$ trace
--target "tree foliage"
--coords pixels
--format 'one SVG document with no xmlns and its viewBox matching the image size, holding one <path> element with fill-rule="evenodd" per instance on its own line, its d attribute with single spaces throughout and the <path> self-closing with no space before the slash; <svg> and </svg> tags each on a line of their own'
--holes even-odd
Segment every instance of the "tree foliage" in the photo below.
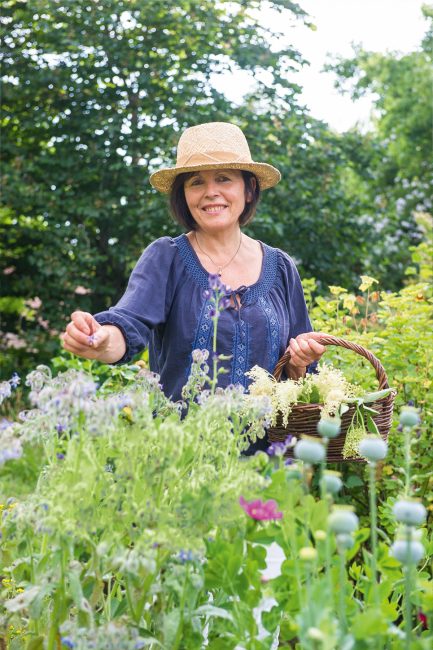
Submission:
<svg viewBox="0 0 433 650">
<path fill-rule="evenodd" d="M 241 126 L 247 136 L 254 158 L 272 163 L 282 170 L 282 182 L 270 192 L 265 192 L 251 234 L 288 251 L 296 260 L 302 275 L 316 276 L 321 287 L 337 283 L 354 286 L 356 276 L 370 267 L 375 257 L 376 221 L 389 211 L 389 200 L 384 209 L 374 203 L 382 145 L 353 134 L 343 139 L 314 118 L 298 103 L 299 86 L 288 80 L 288 73 L 304 63 L 301 54 L 289 46 L 282 47 L 262 25 L 260 12 L 265 6 L 281 12 L 281 20 L 309 20 L 299 5 L 288 0 L 254 1 L 141 0 L 29 0 L 25 2 L 5 1 L 0 24 L 3 40 L 1 58 L 3 91 L 2 120 L 3 195 L 0 210 L 0 247 L 4 281 L 1 290 L 3 352 L 12 346 L 15 365 L 49 357 L 58 346 L 56 335 L 75 308 L 95 311 L 108 306 L 120 297 L 132 267 L 144 247 L 158 236 L 180 232 L 168 215 L 167 200 L 152 189 L 148 181 L 151 171 L 174 161 L 178 136 L 185 127 L 205 121 L 230 120 Z M 215 75 L 243 69 L 256 79 L 256 87 L 240 106 L 232 103 L 215 86 Z M 367 211 L 370 215 L 359 232 L 360 216 Z"/>
<path fill-rule="evenodd" d="M 345 176 L 348 193 L 359 200 L 361 224 L 368 227 L 374 225 L 377 235 L 365 269 L 374 271 L 379 267 L 383 278 L 391 288 L 396 288 L 395 279 L 401 281 L 403 270 L 409 259 L 409 246 L 418 243 L 421 237 L 415 218 L 416 212 L 431 211 L 433 179 L 431 163 L 431 126 L 433 117 L 431 99 L 431 62 L 433 5 L 425 5 L 422 12 L 428 23 L 427 33 L 417 51 L 404 55 L 369 52 L 357 47 L 353 58 L 343 59 L 326 67 L 338 73 L 337 87 L 350 94 L 354 100 L 368 93 L 373 94 L 375 108 L 374 131 L 364 136 L 355 131 L 342 135 L 341 144 L 347 155 L 348 167 Z"/>
</svg>

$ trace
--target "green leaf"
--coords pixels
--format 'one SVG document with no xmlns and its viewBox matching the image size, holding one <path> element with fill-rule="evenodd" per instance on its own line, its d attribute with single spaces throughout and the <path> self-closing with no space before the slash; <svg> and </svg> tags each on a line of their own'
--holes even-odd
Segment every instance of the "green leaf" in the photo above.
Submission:
<svg viewBox="0 0 433 650">
<path fill-rule="evenodd" d="M 363 402 L 368 403 L 376 401 L 390 394 L 393 390 L 393 388 L 389 388 L 385 389 L 381 389 L 383 390 L 367 393 L 363 396 Z"/>
<path fill-rule="evenodd" d="M 215 617 L 224 619 L 234 623 L 233 615 L 225 609 L 208 604 L 201 606 L 194 611 L 194 615 L 197 616 Z"/>
<path fill-rule="evenodd" d="M 367 418 L 366 416 L 367 422 L 367 427 L 369 432 L 373 434 L 380 435 L 378 428 L 375 422 L 371 416 L 371 415 L 367 413 Z"/>
<path fill-rule="evenodd" d="M 351 631 L 355 639 L 359 640 L 368 638 L 373 639 L 378 636 L 386 634 L 388 628 L 388 624 L 380 609 L 369 609 L 355 616 L 351 626 Z"/>
</svg>

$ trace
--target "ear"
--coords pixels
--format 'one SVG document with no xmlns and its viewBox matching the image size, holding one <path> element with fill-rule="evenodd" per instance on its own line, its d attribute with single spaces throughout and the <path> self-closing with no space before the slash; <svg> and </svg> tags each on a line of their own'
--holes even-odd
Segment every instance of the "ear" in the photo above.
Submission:
<svg viewBox="0 0 433 650">
<path fill-rule="evenodd" d="M 256 184 L 257 182 L 255 177 L 251 177 L 249 181 L 249 186 L 246 190 L 245 195 L 245 199 L 247 203 L 250 203 L 253 199 L 254 193 L 256 188 Z"/>
</svg>

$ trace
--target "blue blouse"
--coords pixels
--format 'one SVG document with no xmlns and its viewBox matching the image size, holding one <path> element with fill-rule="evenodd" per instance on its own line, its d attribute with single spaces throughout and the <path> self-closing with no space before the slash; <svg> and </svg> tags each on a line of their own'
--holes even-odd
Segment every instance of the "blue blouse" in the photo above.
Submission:
<svg viewBox="0 0 433 650">
<path fill-rule="evenodd" d="M 201 264 L 187 237 L 183 234 L 175 238 L 163 237 L 150 244 L 143 252 L 132 273 L 125 293 L 116 306 L 94 315 L 99 324 L 113 324 L 121 330 L 126 342 L 126 353 L 118 363 L 126 363 L 148 345 L 150 369 L 159 374 L 165 394 L 175 400 L 181 399 L 181 391 L 189 375 L 193 350 L 198 348 L 212 350 L 213 325 L 211 315 L 212 303 L 203 295 L 208 286 L 208 273 Z M 256 364 L 272 372 L 278 360 L 285 350 L 290 338 L 312 330 L 298 272 L 292 259 L 282 251 L 262 243 L 263 255 L 262 269 L 258 281 L 253 285 L 240 287 L 232 294 L 239 296 L 237 307 L 230 307 L 222 312 L 218 321 L 217 338 L 217 352 L 232 357 L 225 364 L 228 372 L 219 376 L 217 385 L 241 384 L 247 388 L 248 379 L 244 374 Z"/>
</svg>

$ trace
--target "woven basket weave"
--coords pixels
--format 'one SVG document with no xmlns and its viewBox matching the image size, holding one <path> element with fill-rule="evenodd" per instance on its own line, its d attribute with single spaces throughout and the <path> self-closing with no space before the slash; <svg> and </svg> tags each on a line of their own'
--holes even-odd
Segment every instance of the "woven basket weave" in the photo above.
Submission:
<svg viewBox="0 0 433 650">
<path fill-rule="evenodd" d="M 317 425 L 321 417 L 320 404 L 295 404 L 289 414 L 287 426 L 283 426 L 281 416 L 278 416 L 276 426 L 267 429 L 269 442 L 283 442 L 289 434 L 299 438 L 302 434 L 322 439 L 317 432 Z M 379 385 L 378 390 L 389 388 L 387 376 L 381 363 L 371 352 L 359 345 L 331 335 L 324 335 L 319 339 L 315 339 L 322 345 L 335 345 L 351 350 L 368 360 L 374 368 Z M 363 461 L 363 458 L 352 458 L 344 459 L 342 455 L 346 434 L 355 412 L 355 405 L 349 405 L 349 410 L 341 417 L 341 432 L 339 436 L 329 439 L 327 450 L 327 458 L 328 462 Z M 372 416 L 382 438 L 386 441 L 392 422 L 393 405 L 396 392 L 392 391 L 387 395 L 367 405 L 379 412 Z M 277 363 L 273 375 L 279 382 L 283 370 L 290 358 L 290 354 L 286 352 Z M 286 451 L 285 456 L 289 458 L 293 458 L 293 448 Z"/>
</svg>

